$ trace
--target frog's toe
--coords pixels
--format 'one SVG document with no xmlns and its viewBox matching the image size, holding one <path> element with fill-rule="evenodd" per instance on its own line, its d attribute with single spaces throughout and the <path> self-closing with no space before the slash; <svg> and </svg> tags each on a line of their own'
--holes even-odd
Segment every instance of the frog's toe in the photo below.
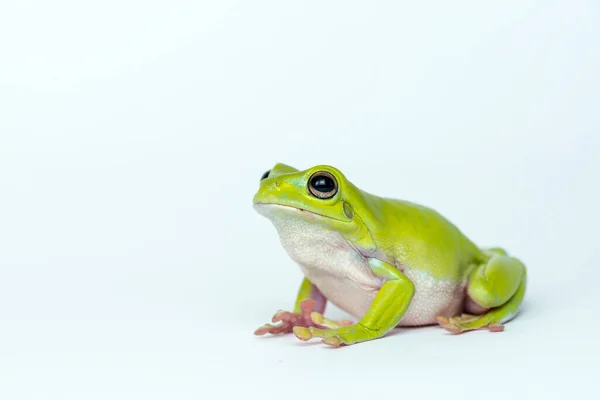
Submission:
<svg viewBox="0 0 600 400">
<path fill-rule="evenodd" d="M 332 337 L 324 338 L 322 341 L 322 343 L 326 344 L 333 347 L 338 347 L 345 344 L 346 343 L 343 343 L 339 336 L 330 336 Z"/>
<path fill-rule="evenodd" d="M 314 337 L 318 337 L 325 338 L 331 335 L 329 332 L 333 332 L 332 330 L 317 328 L 312 326 L 308 327 L 296 326 L 293 331 L 297 338 L 303 341 L 311 340 Z"/>
<path fill-rule="evenodd" d="M 288 324 L 283 323 L 278 325 L 266 324 L 263 325 L 254 331 L 254 335 L 261 336 L 267 334 L 267 333 L 272 334 L 279 334 L 290 333 L 293 327 Z"/>
<path fill-rule="evenodd" d="M 306 299 L 300 303 L 300 313 L 296 313 L 280 310 L 272 317 L 272 323 L 281 322 L 295 324 L 306 324 L 310 323 L 311 319 L 310 313 L 314 310 L 316 303 L 313 299 Z"/>
<path fill-rule="evenodd" d="M 348 320 L 340 320 L 336 321 L 325 318 L 321 313 L 316 312 L 312 312 L 310 315 L 313 324 L 318 327 L 323 327 L 329 329 L 335 329 L 339 328 L 343 326 L 350 326 L 355 322 Z"/>
<path fill-rule="evenodd" d="M 463 314 L 459 316 L 449 318 L 441 316 L 437 316 L 437 320 L 441 327 L 452 334 L 458 334 L 475 330 L 487 330 L 491 332 L 499 332 L 504 330 L 504 326 L 500 323 L 492 321 L 486 316 L 488 315 L 476 316 L 467 314 Z"/>
<path fill-rule="evenodd" d="M 451 333 L 456 334 L 461 333 L 460 327 L 456 324 L 452 322 L 450 322 L 450 319 L 446 317 L 442 316 L 439 316 L 436 318 L 439 325 L 445 330 Z"/>
<path fill-rule="evenodd" d="M 263 335 L 269 332 L 272 326 L 273 325 L 267 324 L 265 324 L 261 326 L 254 331 L 254 335 Z"/>
<path fill-rule="evenodd" d="M 300 302 L 300 313 L 307 324 L 311 319 L 310 317 L 311 313 L 315 310 L 316 305 L 316 301 L 311 298 L 308 298 Z"/>
<path fill-rule="evenodd" d="M 334 334 L 329 337 L 328 330 L 323 330 L 318 328 L 310 327 L 300 327 L 298 326 L 293 329 L 295 336 L 299 339 L 303 341 L 307 341 L 315 337 L 322 337 L 322 343 L 335 347 L 338 347 L 345 344 L 338 334 Z"/>
<path fill-rule="evenodd" d="M 292 313 L 287 311 L 281 310 L 279 310 L 279 311 L 275 313 L 271 320 L 274 323 L 285 320 L 290 319 L 291 315 L 293 315 Z"/>
<path fill-rule="evenodd" d="M 288 312 L 279 312 L 274 316 L 272 320 L 273 324 L 264 324 L 254 331 L 254 335 L 277 334 L 282 334 L 291 333 L 295 325 L 296 326 L 300 326 L 305 325 L 305 319 L 301 315 Z"/>
<path fill-rule="evenodd" d="M 300 326 L 293 327 L 293 331 L 295 335 L 299 340 L 306 341 L 310 340 L 313 336 L 309 328 Z"/>
<path fill-rule="evenodd" d="M 322 338 L 323 343 L 334 347 L 338 347 L 344 343 L 341 337 L 336 333 L 337 329 L 335 330 L 323 329 L 312 327 L 294 327 L 294 333 L 297 338 L 303 341 L 307 341 L 313 338 L 317 337 Z"/>
<path fill-rule="evenodd" d="M 299 339 L 305 341 L 314 338 L 321 338 L 323 343 L 332 346 L 337 347 L 345 345 L 349 345 L 368 340 L 374 339 L 381 336 L 378 330 L 369 329 L 360 324 L 351 324 L 353 325 L 344 326 L 334 329 L 323 329 L 313 326 L 306 328 L 298 327 L 294 328 L 294 332 Z"/>
<path fill-rule="evenodd" d="M 314 325 L 311 314 L 317 303 L 312 299 L 306 299 L 300 303 L 300 313 L 296 313 L 282 310 L 280 310 L 274 314 L 271 321 L 274 324 L 265 324 L 258 328 L 254 333 L 255 335 L 276 334 L 284 334 L 293 332 L 294 327 L 308 327 Z"/>
</svg>

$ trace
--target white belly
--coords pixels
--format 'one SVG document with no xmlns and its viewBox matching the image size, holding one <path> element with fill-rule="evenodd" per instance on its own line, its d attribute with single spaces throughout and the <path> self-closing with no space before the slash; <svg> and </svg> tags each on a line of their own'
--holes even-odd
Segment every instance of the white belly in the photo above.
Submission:
<svg viewBox="0 0 600 400">
<path fill-rule="evenodd" d="M 406 313 L 400 322 L 399 326 L 413 326 L 434 324 L 437 323 L 436 317 L 441 316 L 449 317 L 460 314 L 465 296 L 465 290 L 466 282 L 456 282 L 449 280 L 441 280 L 432 277 L 425 272 L 406 268 L 403 273 L 413 282 L 415 289 L 415 293 Z"/>
<path fill-rule="evenodd" d="M 274 208 L 260 212 L 267 214 L 277 229 L 283 246 L 292 259 L 298 264 L 306 277 L 316 286 L 329 301 L 358 319 L 364 316 L 384 281 L 373 275 L 366 260 L 336 232 L 326 230 L 313 223 L 297 218 L 290 218 L 288 213 L 301 211 L 289 208 L 283 209 L 276 206 L 266 206 Z M 452 316 L 461 312 L 466 282 L 457 282 L 436 279 L 431 277 L 425 272 L 404 268 L 403 273 L 415 284 L 415 294 L 406 313 L 400 322 L 400 326 L 426 325 L 436 323 L 436 316 Z"/>
<path fill-rule="evenodd" d="M 459 283 L 439 280 L 429 277 L 425 273 L 418 271 L 405 270 L 404 272 L 415 286 L 415 293 L 407 311 L 398 326 L 414 326 L 436 324 L 436 316 L 444 316 L 448 317 L 460 314 L 464 298 L 465 283 Z M 307 278 L 316 285 L 326 298 L 343 310 L 360 319 L 367 311 L 380 287 L 373 288 L 363 287 L 352 280 L 346 279 L 323 273 L 317 269 L 300 266 Z"/>
<path fill-rule="evenodd" d="M 322 293 L 326 298 L 338 307 L 357 318 L 361 318 L 366 312 L 371 304 L 381 285 L 381 282 L 373 282 L 370 286 L 361 284 L 355 280 L 340 276 L 333 275 L 329 273 L 324 273 L 317 268 L 301 265 L 300 266 L 304 274 Z M 366 276 L 362 280 L 367 281 Z"/>
</svg>

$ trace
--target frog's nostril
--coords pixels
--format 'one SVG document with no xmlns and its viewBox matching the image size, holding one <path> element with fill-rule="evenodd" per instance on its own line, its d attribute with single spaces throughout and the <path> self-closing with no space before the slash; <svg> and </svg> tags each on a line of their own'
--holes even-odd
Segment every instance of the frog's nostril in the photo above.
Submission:
<svg viewBox="0 0 600 400">
<path fill-rule="evenodd" d="M 275 181 L 275 185 L 276 187 L 280 187 L 281 186 L 281 182 L 279 181 Z"/>
</svg>

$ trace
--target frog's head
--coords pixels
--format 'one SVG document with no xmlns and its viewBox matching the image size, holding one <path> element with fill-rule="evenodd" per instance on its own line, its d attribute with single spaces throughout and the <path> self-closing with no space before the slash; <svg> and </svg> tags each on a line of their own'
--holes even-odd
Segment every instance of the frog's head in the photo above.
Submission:
<svg viewBox="0 0 600 400">
<path fill-rule="evenodd" d="M 356 206 L 362 203 L 362 192 L 350 182 L 346 178 L 338 169 L 330 166 L 320 165 L 301 171 L 284 164 L 276 164 L 273 168 L 263 174 L 259 188 L 253 199 L 255 209 L 262 215 L 268 218 L 277 225 L 276 221 L 300 221 L 338 232 L 353 242 L 364 239 L 368 236 L 365 226 L 356 212 Z"/>
</svg>

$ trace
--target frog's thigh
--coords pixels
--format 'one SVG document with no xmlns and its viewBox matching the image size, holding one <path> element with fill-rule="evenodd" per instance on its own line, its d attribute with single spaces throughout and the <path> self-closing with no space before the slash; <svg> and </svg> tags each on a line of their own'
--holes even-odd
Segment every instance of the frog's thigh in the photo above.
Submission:
<svg viewBox="0 0 600 400">
<path fill-rule="evenodd" d="M 479 266 L 472 271 L 469 277 L 467 291 L 469 298 L 478 305 L 486 309 L 498 307 L 508 302 L 517 290 L 525 274 L 525 266 L 516 258 L 504 255 L 494 254 L 487 263 Z"/>
<path fill-rule="evenodd" d="M 496 253 L 487 263 L 477 267 L 470 275 L 467 290 L 470 301 L 486 311 L 481 315 L 476 316 L 467 314 L 450 318 L 439 316 L 438 321 L 443 328 L 452 333 L 460 333 L 472 330 L 485 329 L 496 332 L 504 329 L 502 324 L 513 318 L 516 314 L 524 297 L 526 286 L 526 273 L 524 265 L 517 259 Z"/>
</svg>

